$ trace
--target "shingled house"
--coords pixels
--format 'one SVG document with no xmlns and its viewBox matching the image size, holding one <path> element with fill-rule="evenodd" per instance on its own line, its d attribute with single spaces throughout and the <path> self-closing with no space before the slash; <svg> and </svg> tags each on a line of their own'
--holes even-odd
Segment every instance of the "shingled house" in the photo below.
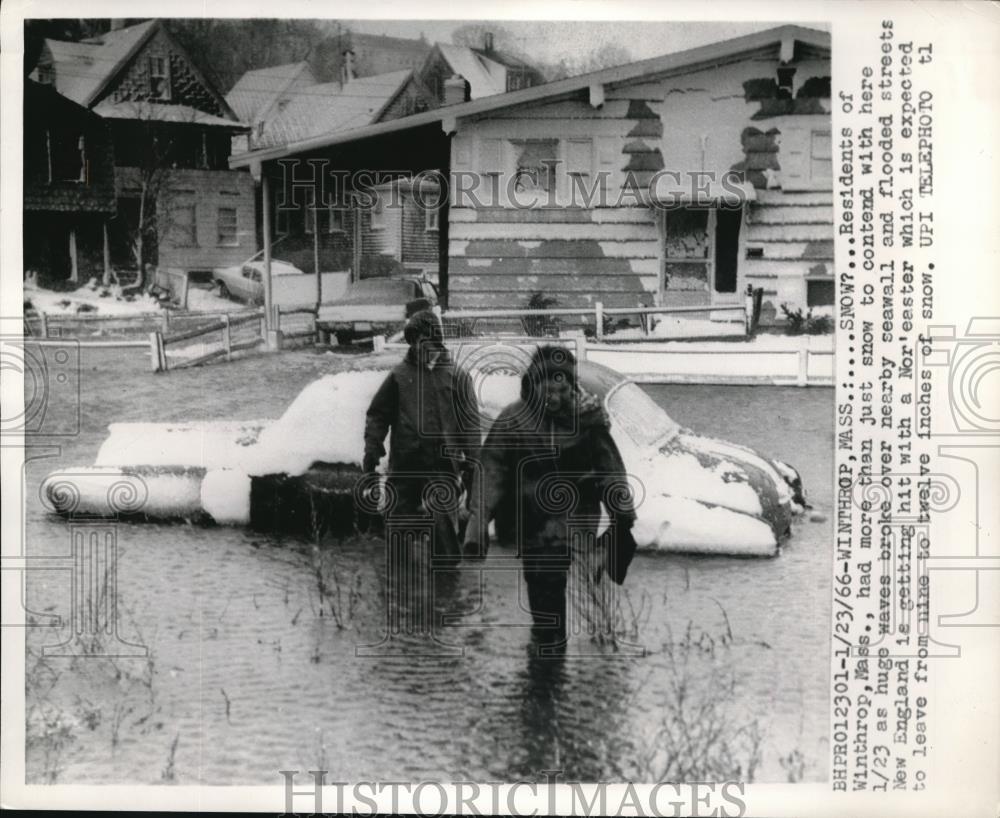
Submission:
<svg viewBox="0 0 1000 818">
<path fill-rule="evenodd" d="M 247 140 L 251 150 L 279 147 L 318 136 L 350 130 L 428 110 L 437 103 L 410 68 L 366 77 L 354 77 L 352 52 L 346 52 L 341 81 L 320 83 L 306 62 L 247 71 L 227 94 L 227 102 L 242 120 L 251 126 L 248 136 L 234 139 L 238 153 L 241 140 Z M 412 183 L 404 179 L 378 187 L 376 207 L 358 210 L 347 200 L 323 203 L 316 209 L 303 197 L 284 205 L 272 196 L 275 217 L 271 223 L 279 257 L 309 272 L 318 262 L 321 272 L 347 271 L 356 267 L 359 274 L 390 269 L 436 272 L 438 261 L 437 230 L 415 206 Z M 385 204 L 397 201 L 405 214 Z"/>
<path fill-rule="evenodd" d="M 114 149 L 115 218 L 110 222 L 110 253 L 115 266 L 135 268 L 141 239 L 142 262 L 186 270 L 207 269 L 239 263 L 255 253 L 253 180 L 247 172 L 229 169 L 232 135 L 247 130 L 191 57 L 156 19 L 76 42 L 46 39 L 32 78 L 106 121 Z"/>
<path fill-rule="evenodd" d="M 440 282 L 450 307 L 523 307 L 534 290 L 556 298 L 561 306 L 720 305 L 739 303 L 748 285 L 764 290 L 764 319 L 781 318 L 781 305 L 794 308 L 831 304 L 833 297 L 833 240 L 829 34 L 791 25 L 525 89 L 497 94 L 397 120 L 305 140 L 281 149 L 257 151 L 235 160 L 280 185 L 280 158 L 319 159 L 345 171 L 391 160 L 394 167 L 439 171 L 451 182 L 448 208 L 439 215 Z"/>
<path fill-rule="evenodd" d="M 116 214 L 113 149 L 107 123 L 94 113 L 45 86 L 28 79 L 24 85 L 23 174 L 23 226 L 24 270 L 37 272 L 43 280 L 85 280 L 92 276 L 103 277 L 110 269 L 109 223 Z"/>
</svg>

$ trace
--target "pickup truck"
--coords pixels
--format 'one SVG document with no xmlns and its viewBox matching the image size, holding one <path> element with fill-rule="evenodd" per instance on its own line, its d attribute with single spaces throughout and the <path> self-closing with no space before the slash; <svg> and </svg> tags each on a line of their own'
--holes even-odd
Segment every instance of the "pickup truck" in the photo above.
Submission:
<svg viewBox="0 0 1000 818">
<path fill-rule="evenodd" d="M 342 296 L 335 300 L 321 305 L 317 319 L 317 326 L 320 330 L 334 334 L 339 345 L 347 345 L 360 338 L 383 334 L 388 335 L 402 329 L 405 323 L 407 304 L 418 299 L 425 299 L 430 307 L 438 306 L 438 293 L 433 283 L 422 277 L 367 278 L 350 283 Z"/>
</svg>

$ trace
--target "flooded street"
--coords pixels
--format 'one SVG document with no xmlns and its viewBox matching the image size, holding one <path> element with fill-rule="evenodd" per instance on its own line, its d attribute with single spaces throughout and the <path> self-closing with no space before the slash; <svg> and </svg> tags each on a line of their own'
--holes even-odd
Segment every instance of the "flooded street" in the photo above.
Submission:
<svg viewBox="0 0 1000 818">
<path fill-rule="evenodd" d="M 669 780 L 738 776 L 759 781 L 824 780 L 827 754 L 833 420 L 832 389 L 652 385 L 647 391 L 674 419 L 698 432 L 748 445 L 797 467 L 820 522 L 800 518 L 783 553 L 774 560 L 639 554 L 618 597 L 603 612 L 604 640 L 588 636 L 589 618 L 578 614 L 569 655 L 563 661 L 530 657 L 519 562 L 497 547 L 486 562 L 435 576 L 433 594 L 413 575 L 407 591 L 387 576 L 384 542 L 379 535 L 313 542 L 260 535 L 241 528 L 118 523 L 119 568 L 117 601 L 121 639 L 148 647 L 147 657 L 87 658 L 41 657 L 41 647 L 65 640 L 66 628 L 32 628 L 27 633 L 28 779 L 33 782 L 88 783 L 271 784 L 283 769 L 329 769 L 328 780 L 541 780 L 544 770 L 562 770 L 563 780 Z M 33 556 L 65 556 L 69 551 L 68 525 L 40 507 L 37 485 L 54 468 L 91 463 L 111 421 L 277 417 L 305 385 L 328 371 L 371 362 L 303 351 L 154 376 L 140 355 L 86 351 L 83 359 L 80 436 L 56 441 L 60 452 L 28 465 L 26 551 Z M 69 570 L 30 571 L 27 604 L 38 623 L 48 615 L 69 616 Z M 433 621 L 433 638 L 405 632 Z M 76 411 L 69 401 L 48 408 L 57 414 Z"/>
</svg>

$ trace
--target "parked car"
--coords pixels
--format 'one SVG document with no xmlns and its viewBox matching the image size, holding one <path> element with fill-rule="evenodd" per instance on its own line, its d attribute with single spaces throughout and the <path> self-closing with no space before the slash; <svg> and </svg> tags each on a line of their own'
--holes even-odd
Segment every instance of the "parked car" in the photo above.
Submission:
<svg viewBox="0 0 1000 818">
<path fill-rule="evenodd" d="M 425 299 L 430 307 L 438 306 L 438 293 L 434 283 L 420 276 L 365 278 L 351 283 L 342 296 L 335 300 L 321 305 L 317 321 L 317 328 L 334 334 L 339 344 L 347 344 L 359 338 L 382 334 L 388 335 L 402 328 L 405 322 L 407 304 L 418 299 Z"/>
<path fill-rule="evenodd" d="M 325 376 L 307 386 L 278 420 L 112 424 L 93 466 L 72 468 L 48 475 L 41 493 L 51 511 L 102 516 L 126 515 L 158 519 L 204 519 L 222 524 L 250 524 L 255 527 L 304 534 L 320 512 L 348 531 L 354 523 L 353 503 L 360 519 L 371 511 L 362 507 L 364 493 L 354 491 L 362 474 L 364 414 L 386 371 L 364 370 Z M 579 362 L 578 379 L 583 389 L 600 397 L 611 421 L 611 432 L 621 452 L 635 496 L 637 520 L 632 532 L 642 550 L 773 557 L 791 532 L 792 519 L 806 506 L 797 472 L 786 464 L 771 460 L 745 446 L 703 436 L 681 427 L 631 379 L 597 363 Z M 509 371 L 492 373 L 471 369 L 485 425 L 520 394 L 520 376 Z"/>
<path fill-rule="evenodd" d="M 240 265 L 224 268 L 218 268 L 213 271 L 213 282 L 219 289 L 220 297 L 231 298 L 255 305 L 264 303 L 264 262 L 260 260 L 253 260 Z M 271 264 L 272 277 L 294 275 L 304 275 L 303 271 L 288 262 L 272 259 Z"/>
</svg>

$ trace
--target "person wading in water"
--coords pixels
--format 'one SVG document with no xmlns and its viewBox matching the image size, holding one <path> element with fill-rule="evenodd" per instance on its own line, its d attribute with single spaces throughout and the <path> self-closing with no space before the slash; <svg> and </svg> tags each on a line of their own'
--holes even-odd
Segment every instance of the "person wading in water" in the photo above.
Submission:
<svg viewBox="0 0 1000 818">
<path fill-rule="evenodd" d="M 433 517 L 433 561 L 435 565 L 455 565 L 461 558 L 458 536 L 458 515 L 462 488 L 461 475 L 471 461 L 480 441 L 480 425 L 477 401 L 469 373 L 454 363 L 443 341 L 443 328 L 439 316 L 428 308 L 411 315 L 403 333 L 409 348 L 403 361 L 390 372 L 372 400 L 366 416 L 363 470 L 372 475 L 385 452 L 384 442 L 388 431 L 392 431 L 387 478 L 391 508 L 387 515 L 389 521 Z"/>
<path fill-rule="evenodd" d="M 566 646 L 566 584 L 571 560 L 570 523 L 599 519 L 602 503 L 611 521 L 612 546 L 607 553 L 607 568 L 612 579 L 620 585 L 636 547 L 630 531 L 635 518 L 629 491 L 623 501 L 621 491 L 628 477 L 619 451 L 611 436 L 609 421 L 598 398 L 578 388 L 575 358 L 569 350 L 551 345 L 538 347 L 521 382 L 521 398 L 504 408 L 493 424 L 479 453 L 480 467 L 474 480 L 469 503 L 471 513 L 464 537 L 463 552 L 467 559 L 485 558 L 488 522 L 495 519 L 498 536 L 512 535 L 519 552 L 533 621 L 532 636 L 536 645 L 557 653 Z M 572 502 L 561 501 L 571 495 Z"/>
</svg>

